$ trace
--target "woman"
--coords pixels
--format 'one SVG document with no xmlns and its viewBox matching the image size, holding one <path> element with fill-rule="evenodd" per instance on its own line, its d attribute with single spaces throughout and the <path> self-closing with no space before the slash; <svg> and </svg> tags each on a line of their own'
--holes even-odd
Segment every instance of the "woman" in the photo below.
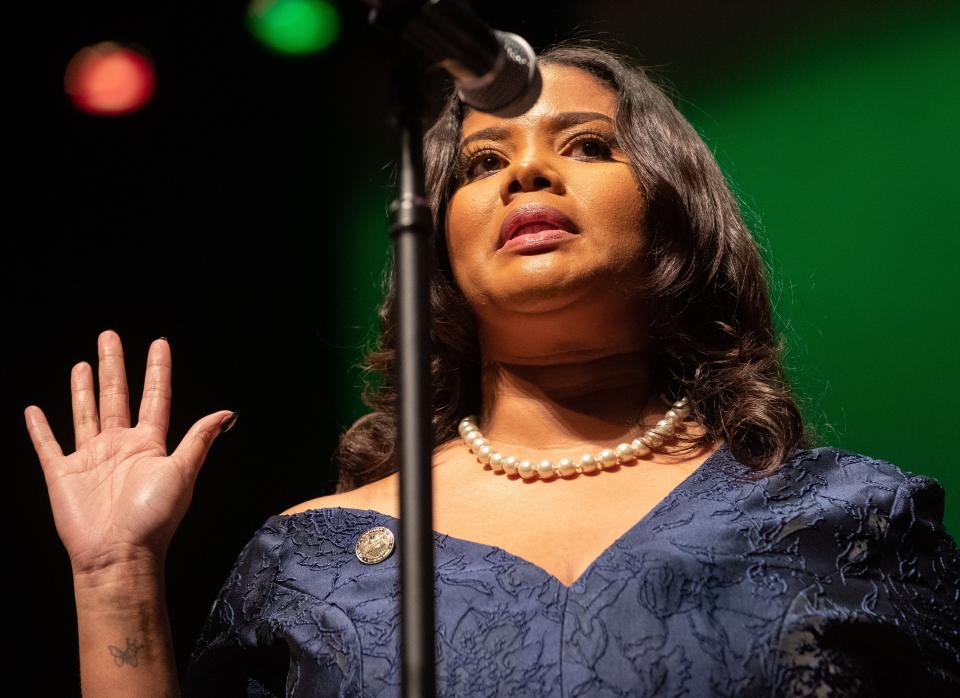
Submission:
<svg viewBox="0 0 960 698">
<path fill-rule="evenodd" d="M 541 54 L 544 90 L 533 110 L 509 120 L 467 110 L 452 96 L 425 141 L 429 188 L 437 230 L 433 333 L 438 691 L 441 695 L 876 695 L 909 688 L 932 696 L 960 687 L 960 554 L 941 524 L 943 496 L 939 483 L 865 456 L 811 445 L 781 367 L 760 257 L 710 152 L 662 93 L 637 69 L 607 51 L 570 43 Z M 190 695 L 396 695 L 399 691 L 397 508 L 394 395 L 393 285 L 383 307 L 381 343 L 368 362 L 385 380 L 367 399 L 373 411 L 344 434 L 337 453 L 342 478 L 336 494 L 305 502 L 267 520 L 240 553 L 198 639 L 183 688 Z M 99 427 L 89 366 L 78 363 L 73 380 L 77 453 L 63 458 L 38 407 L 27 408 L 27 421 L 48 482 L 57 525 L 74 565 L 85 693 L 176 690 L 162 592 L 162 562 L 171 536 L 187 508 L 193 483 L 224 413 L 198 420 L 174 454 L 164 455 L 171 355 L 165 341 L 152 344 L 140 424 L 130 429 L 119 337 L 107 331 L 100 336 L 102 400 Z M 95 456 L 112 448 L 117 454 L 109 463 Z"/>
</svg>

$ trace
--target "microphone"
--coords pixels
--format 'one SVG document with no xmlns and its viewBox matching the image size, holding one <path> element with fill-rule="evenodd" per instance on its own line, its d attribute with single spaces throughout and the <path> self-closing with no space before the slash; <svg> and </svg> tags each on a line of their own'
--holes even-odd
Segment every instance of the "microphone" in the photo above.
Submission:
<svg viewBox="0 0 960 698">
<path fill-rule="evenodd" d="M 492 29 L 476 16 L 463 0 L 402 0 L 398 3 L 385 0 L 369 3 L 375 6 L 371 13 L 371 21 L 375 21 L 379 11 L 386 10 L 392 15 L 388 21 L 402 26 L 402 36 L 451 75 L 462 101 L 471 108 L 503 117 L 515 116 L 526 112 L 538 98 L 543 85 L 535 54 L 528 42 L 518 35 Z"/>
</svg>

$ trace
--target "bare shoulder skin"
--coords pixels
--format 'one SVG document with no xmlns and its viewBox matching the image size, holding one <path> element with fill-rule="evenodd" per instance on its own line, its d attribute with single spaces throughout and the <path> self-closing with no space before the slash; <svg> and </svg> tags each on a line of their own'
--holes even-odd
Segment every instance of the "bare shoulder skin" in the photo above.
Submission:
<svg viewBox="0 0 960 698">
<path fill-rule="evenodd" d="M 360 509 L 371 509 L 394 517 L 398 516 L 398 488 L 397 473 L 346 492 L 333 494 L 314 498 L 295 505 L 282 512 L 281 515 L 291 515 L 314 509 L 336 507 Z"/>
</svg>

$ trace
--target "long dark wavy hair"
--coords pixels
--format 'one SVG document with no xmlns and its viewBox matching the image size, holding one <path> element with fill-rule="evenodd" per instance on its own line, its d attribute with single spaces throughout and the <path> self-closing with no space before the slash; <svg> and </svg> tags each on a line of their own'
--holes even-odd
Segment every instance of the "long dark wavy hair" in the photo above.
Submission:
<svg viewBox="0 0 960 698">
<path fill-rule="evenodd" d="M 648 274 L 641 289 L 648 299 L 655 388 L 669 397 L 689 396 L 693 418 L 704 428 L 700 436 L 678 436 L 689 451 L 722 439 L 736 458 L 761 472 L 769 472 L 800 448 L 809 448 L 816 435 L 804 423 L 781 360 L 785 342 L 775 332 L 764 264 L 756 243 L 710 150 L 660 87 L 631 59 L 592 40 L 577 39 L 559 43 L 539 54 L 540 63 L 575 67 L 590 73 L 616 93 L 618 107 L 615 122 L 617 140 L 630 158 L 633 175 L 647 202 Z M 468 304 L 454 280 L 443 234 L 447 206 L 458 184 L 457 157 L 465 106 L 453 90 L 424 138 L 426 184 L 435 226 L 435 254 L 430 286 L 430 362 L 433 388 L 432 429 L 434 448 L 458 436 L 458 421 L 468 414 L 481 414 L 481 360 L 475 322 Z M 397 428 L 395 366 L 397 351 L 395 279 L 392 270 L 387 271 L 385 297 L 379 311 L 381 336 L 361 366 L 367 375 L 378 374 L 379 384 L 367 383 L 362 400 L 372 410 L 344 432 L 333 457 L 340 469 L 338 494 L 396 472 Z"/>
</svg>

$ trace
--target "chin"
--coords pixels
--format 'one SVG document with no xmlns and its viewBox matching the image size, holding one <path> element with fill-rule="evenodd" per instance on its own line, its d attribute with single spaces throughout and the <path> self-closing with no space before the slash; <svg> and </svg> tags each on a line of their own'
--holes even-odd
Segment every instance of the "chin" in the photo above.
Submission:
<svg viewBox="0 0 960 698">
<path fill-rule="evenodd" d="M 568 279 L 561 282 L 556 279 L 540 278 L 542 279 L 527 279 L 525 283 L 516 285 L 511 288 L 502 289 L 499 293 L 487 295 L 486 302 L 482 310 L 498 313 L 542 314 L 560 311 L 582 301 L 589 290 L 589 285 L 582 282 L 572 284 Z"/>
</svg>

